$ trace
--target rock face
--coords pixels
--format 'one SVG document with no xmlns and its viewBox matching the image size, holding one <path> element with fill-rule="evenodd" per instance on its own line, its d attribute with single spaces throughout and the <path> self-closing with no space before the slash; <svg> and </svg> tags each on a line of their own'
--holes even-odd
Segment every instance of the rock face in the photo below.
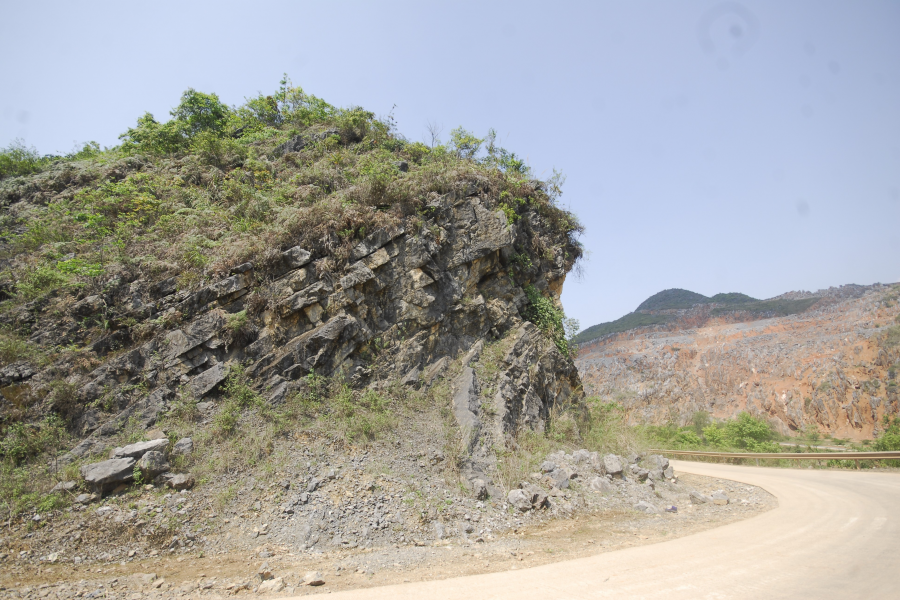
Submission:
<svg viewBox="0 0 900 600">
<path fill-rule="evenodd" d="M 900 415 L 900 396 L 895 381 L 900 362 L 900 346 L 884 342 L 900 313 L 896 300 L 897 286 L 874 285 L 870 286 L 844 286 L 814 293 L 822 299 L 806 312 L 792 316 L 740 321 L 739 316 L 687 319 L 668 325 L 643 328 L 611 335 L 581 347 L 576 361 L 588 394 L 619 398 L 631 423 L 665 424 L 673 419 L 680 425 L 690 424 L 695 413 L 702 411 L 717 419 L 731 418 L 743 411 L 769 422 L 778 433 L 789 435 L 807 429 L 858 440 L 878 435 L 884 418 Z M 783 297 L 791 300 L 804 294 L 787 294 Z"/>
<path fill-rule="evenodd" d="M 112 435 L 131 422 L 149 429 L 180 398 L 198 399 L 215 394 L 233 365 L 242 364 L 257 389 L 274 405 L 303 387 L 306 374 L 344 377 L 356 388 L 381 386 L 400 379 L 409 386 L 430 387 L 444 375 L 452 361 L 462 361 L 462 370 L 450 383 L 454 416 L 467 437 L 470 458 L 463 467 L 468 480 L 490 488 L 493 449 L 523 428 L 542 429 L 556 406 L 580 406 L 583 396 L 575 364 L 539 329 L 524 317 L 530 302 L 524 290 L 530 285 L 557 304 L 565 276 L 582 252 L 566 231 L 546 222 L 537 208 L 525 208 L 513 223 L 499 207 L 497 200 L 475 182 L 430 201 L 422 219 L 407 221 L 403 226 L 373 231 L 353 248 L 344 264 L 334 262 L 323 249 L 294 247 L 275 254 L 265 270 L 247 262 L 232 270 L 231 275 L 192 292 L 178 292 L 171 281 L 131 284 L 128 289 L 129 318 L 165 320 L 165 315 L 180 315 L 170 328 L 139 344 L 127 329 L 117 330 L 117 343 L 98 341 L 94 350 L 101 359 L 112 346 L 123 349 L 78 381 L 73 419 L 77 432 L 92 439 Z M 157 440 L 116 449 L 114 456 L 137 459 L 150 451 L 162 451 L 169 440 Z M 115 313 L 122 299 L 113 294 L 85 300 L 83 306 L 105 304 Z M 106 413 L 96 407 L 97 398 L 111 397 L 118 412 Z M 481 354 L 489 349 L 495 369 L 485 370 Z M 237 312 L 247 320 L 237 333 L 231 325 Z M 172 455 L 190 452 L 190 443 L 178 442 Z M 268 299 L 263 307 L 247 299 L 255 286 L 254 297 Z"/>
</svg>

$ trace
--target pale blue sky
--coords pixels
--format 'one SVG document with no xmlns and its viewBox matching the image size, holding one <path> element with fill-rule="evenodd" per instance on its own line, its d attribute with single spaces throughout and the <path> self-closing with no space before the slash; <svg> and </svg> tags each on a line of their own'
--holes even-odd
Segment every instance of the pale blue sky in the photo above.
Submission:
<svg viewBox="0 0 900 600">
<path fill-rule="evenodd" d="M 681 287 L 705 294 L 738 291 L 762 298 L 797 289 L 900 280 L 900 5 L 896 2 L 410 2 L 3 2 L 0 6 L 0 146 L 18 137 L 45 153 L 70 151 L 76 142 L 94 140 L 108 146 L 146 110 L 164 118 L 186 87 L 217 93 L 228 103 L 241 103 L 246 96 L 275 90 L 284 71 L 307 90 L 337 105 L 361 105 L 383 116 L 394 109 L 401 134 L 422 140 L 428 121 L 442 123 L 445 133 L 459 124 L 481 135 L 493 126 L 506 146 L 527 158 L 537 174 L 547 176 L 555 166 L 568 176 L 561 202 L 576 212 L 588 229 L 583 240 L 590 253 L 581 281 L 571 276 L 562 295 L 566 311 L 586 326 L 619 317 L 662 288 Z"/>
</svg>

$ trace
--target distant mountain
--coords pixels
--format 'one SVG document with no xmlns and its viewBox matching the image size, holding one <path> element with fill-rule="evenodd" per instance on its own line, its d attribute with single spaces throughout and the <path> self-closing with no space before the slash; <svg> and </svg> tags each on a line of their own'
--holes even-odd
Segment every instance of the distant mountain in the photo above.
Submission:
<svg viewBox="0 0 900 600">
<path fill-rule="evenodd" d="M 636 312 L 648 311 L 682 309 L 689 309 L 698 304 L 716 303 L 721 304 L 734 304 L 755 302 L 758 300 L 742 293 L 720 293 L 710 297 L 684 289 L 674 288 L 661 291 L 648 298 L 637 307 Z"/>
<path fill-rule="evenodd" d="M 613 321 L 594 325 L 578 333 L 573 339 L 574 343 L 579 344 L 585 343 L 612 333 L 618 333 L 641 327 L 665 324 L 676 321 L 692 309 L 700 305 L 714 305 L 708 314 L 714 316 L 743 313 L 751 320 L 771 316 L 785 316 L 805 311 L 821 299 L 821 295 L 801 294 L 806 297 L 793 297 L 781 296 L 768 300 L 760 300 L 739 292 L 719 293 L 711 297 L 687 290 L 673 287 L 654 294 L 641 303 L 635 311 Z"/>
</svg>

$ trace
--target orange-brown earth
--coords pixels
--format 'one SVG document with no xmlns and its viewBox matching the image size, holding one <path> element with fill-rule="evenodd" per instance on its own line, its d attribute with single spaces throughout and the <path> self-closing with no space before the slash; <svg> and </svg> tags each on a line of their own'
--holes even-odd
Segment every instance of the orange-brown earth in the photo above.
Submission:
<svg viewBox="0 0 900 600">
<path fill-rule="evenodd" d="M 839 437 L 862 440 L 878 434 L 884 416 L 900 413 L 897 382 L 892 374 L 900 370 L 900 347 L 885 340 L 889 329 L 897 327 L 899 286 L 873 286 L 859 298 L 826 297 L 802 314 L 735 323 L 736 315 L 681 319 L 676 326 L 637 329 L 606 337 L 582 346 L 576 362 L 587 392 L 621 403 L 631 423 L 690 423 L 695 412 L 706 411 L 714 418 L 725 419 L 744 411 L 767 420 L 781 433 L 789 435 L 808 427 Z"/>
</svg>

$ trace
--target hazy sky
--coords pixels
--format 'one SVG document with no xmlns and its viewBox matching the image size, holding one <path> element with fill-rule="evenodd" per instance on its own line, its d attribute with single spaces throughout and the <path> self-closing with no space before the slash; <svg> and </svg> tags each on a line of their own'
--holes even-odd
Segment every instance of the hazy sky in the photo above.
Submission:
<svg viewBox="0 0 900 600">
<path fill-rule="evenodd" d="M 586 326 L 620 317 L 659 289 L 681 287 L 705 294 L 739 291 L 764 299 L 787 291 L 844 284 L 900 281 L 900 2 L 523 2 L 113 2 L 1 2 L 0 21 L 0 147 L 19 137 L 45 153 L 68 151 L 87 139 L 109 145 L 146 110 L 164 119 L 187 87 L 218 94 L 228 103 L 241 103 L 245 96 L 274 91 L 283 72 L 306 90 L 340 106 L 360 105 L 383 116 L 393 109 L 401 134 L 422 140 L 429 120 L 443 125 L 445 134 L 460 124 L 480 135 L 495 127 L 507 148 L 527 157 L 536 174 L 546 177 L 555 166 L 568 176 L 561 202 L 578 214 L 587 229 L 583 241 L 590 254 L 581 281 L 570 276 L 562 298 L 567 312 Z"/>
</svg>

